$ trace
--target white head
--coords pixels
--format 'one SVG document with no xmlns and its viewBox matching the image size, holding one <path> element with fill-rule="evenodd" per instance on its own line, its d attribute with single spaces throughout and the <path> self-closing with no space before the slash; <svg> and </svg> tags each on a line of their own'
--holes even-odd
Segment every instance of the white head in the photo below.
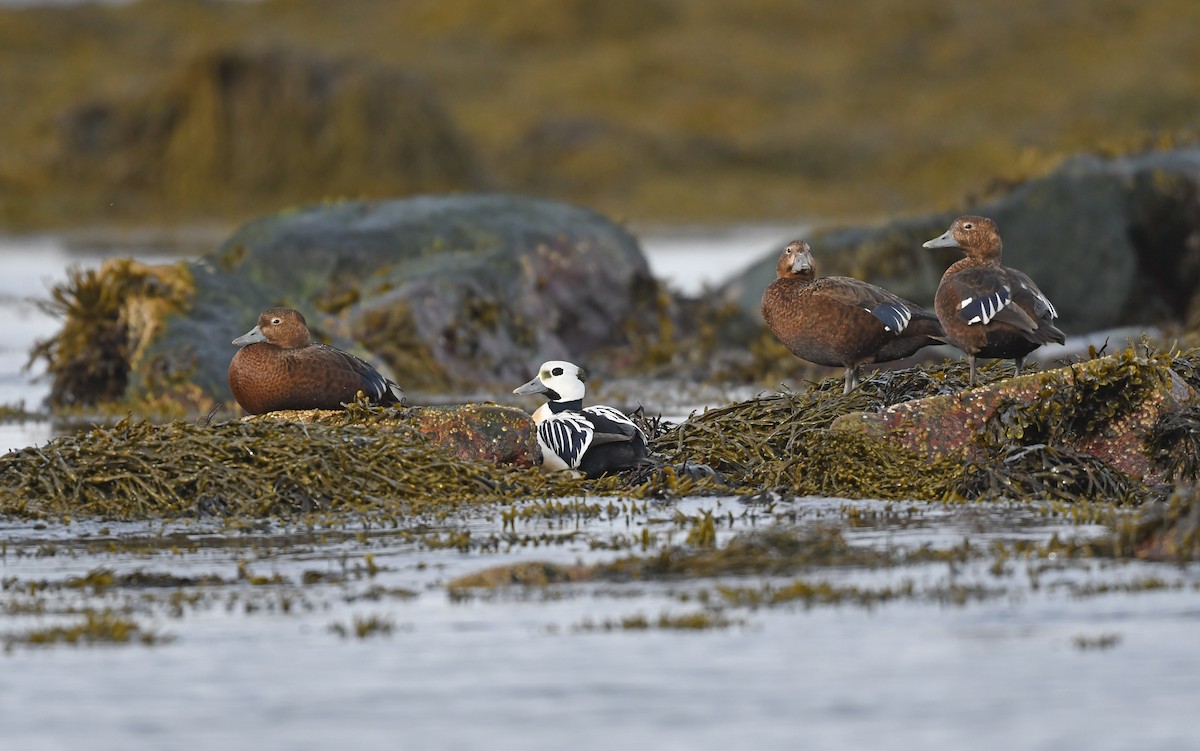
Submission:
<svg viewBox="0 0 1200 751">
<path fill-rule="evenodd" d="M 581 400 L 585 394 L 586 372 L 581 368 L 567 361 L 547 361 L 540 367 L 538 375 L 527 383 L 515 389 L 513 394 L 525 394 L 546 393 L 551 401 L 562 402 Z"/>
</svg>

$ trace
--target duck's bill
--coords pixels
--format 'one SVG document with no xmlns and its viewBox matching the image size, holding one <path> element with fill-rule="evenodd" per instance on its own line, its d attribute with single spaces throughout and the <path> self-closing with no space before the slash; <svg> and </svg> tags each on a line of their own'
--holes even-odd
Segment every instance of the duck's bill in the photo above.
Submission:
<svg viewBox="0 0 1200 751">
<path fill-rule="evenodd" d="M 941 248 L 957 248 L 958 244 L 949 231 L 938 237 L 923 243 L 923 247 L 928 249 Z"/>
<path fill-rule="evenodd" d="M 239 346 L 243 346 L 248 344 L 267 341 L 259 326 L 255 326 L 254 328 L 245 334 L 233 340 L 232 344 Z"/>
<path fill-rule="evenodd" d="M 513 394 L 522 395 L 545 393 L 547 388 L 537 376 L 525 384 L 513 390 Z"/>
</svg>

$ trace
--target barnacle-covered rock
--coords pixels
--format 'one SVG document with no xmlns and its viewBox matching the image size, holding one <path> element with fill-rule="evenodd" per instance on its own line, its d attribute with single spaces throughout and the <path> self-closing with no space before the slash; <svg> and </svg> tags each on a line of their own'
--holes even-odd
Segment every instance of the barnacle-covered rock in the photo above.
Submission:
<svg viewBox="0 0 1200 751">
<path fill-rule="evenodd" d="M 1098 458 L 1130 475 L 1153 482 L 1164 479 L 1152 460 L 1154 451 L 1144 442 L 1145 435 L 1164 414 L 1178 411 L 1197 396 L 1190 385 L 1171 369 L 1169 359 L 1139 355 L 1130 349 L 1121 354 L 1018 377 L 953 394 L 939 395 L 894 405 L 879 412 L 847 414 L 832 422 L 835 429 L 860 432 L 928 456 L 940 458 L 967 453 L 970 448 L 987 447 L 1053 445 Z"/>
</svg>

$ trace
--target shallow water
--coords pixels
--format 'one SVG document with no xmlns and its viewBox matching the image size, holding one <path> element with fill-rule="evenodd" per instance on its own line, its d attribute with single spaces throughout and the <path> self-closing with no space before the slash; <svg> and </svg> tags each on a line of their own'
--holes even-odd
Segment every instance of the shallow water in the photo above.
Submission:
<svg viewBox="0 0 1200 751">
<path fill-rule="evenodd" d="M 0 658 L 0 721 L 13 748 L 246 748 L 259 745 L 295 749 L 396 745 L 420 748 L 839 748 L 883 746 L 890 748 L 1152 748 L 1187 747 L 1200 667 L 1195 635 L 1200 615 L 1198 571 L 1157 564 L 1035 558 L 996 573 L 985 563 L 936 563 L 872 570 L 833 566 L 787 576 L 575 584 L 454 598 L 445 584 L 459 576 L 510 561 L 596 562 L 630 554 L 596 549 L 643 526 L 679 544 L 687 532 L 671 518 L 709 511 L 725 520 L 721 537 L 753 527 L 838 524 L 847 503 L 811 498 L 760 510 L 733 499 L 699 499 L 610 520 L 519 522 L 515 529 L 481 515 L 463 524 L 475 538 L 572 535 L 565 543 L 535 547 L 488 543 L 462 551 L 430 548 L 385 530 L 319 534 L 279 528 L 243 534 L 199 527 L 77 524 L 37 529 L 26 523 L 0 529 L 7 546 L 0 564 L 7 635 L 72 619 L 71 607 L 112 608 L 173 641 L 157 646 L 32 647 L 18 643 Z M 1103 529 L 1055 522 L 1027 510 L 907 504 L 895 523 L 844 529 L 850 543 L 895 551 L 1009 540 L 1103 535 Z M 733 625 L 706 630 L 601 628 L 620 619 L 701 612 L 719 585 L 753 588 L 799 579 L 877 590 L 911 584 L 912 596 L 870 604 L 716 607 Z M 173 587 L 117 587 L 97 593 L 61 584 L 99 568 L 183 576 L 217 575 L 226 584 Z M 371 616 L 394 624 L 391 634 L 343 638 L 330 628 Z M 253 585 L 238 578 L 239 563 L 253 576 L 281 577 L 282 583 Z M 340 581 L 302 585 L 305 571 L 345 577 Z M 854 502 L 859 510 L 896 511 L 897 504 Z M 1117 591 L 1090 594 L 1100 583 Z"/>
<path fill-rule="evenodd" d="M 0 522 L 0 747 L 5 749 L 250 748 L 326 749 L 331 747 L 660 749 L 797 748 L 1181 748 L 1193 743 L 1191 715 L 1200 682 L 1200 570 L 1193 566 L 1067 558 L 1050 541 L 1106 538 L 1105 527 L 1073 524 L 1034 505 L 992 506 L 803 499 L 753 505 L 727 497 L 623 508 L 612 517 L 591 512 L 505 524 L 498 507 L 392 530 L 341 520 L 336 530 L 272 524 L 238 530 L 215 523 Z M 883 567 L 819 566 L 782 575 L 597 582 L 460 595 L 446 585 L 459 576 L 512 562 L 598 563 L 684 545 L 690 527 L 704 511 L 716 518 L 719 544 L 746 530 L 839 528 L 851 545 L 899 553 L 927 547 L 941 551 L 1037 543 L 1041 554 L 973 557 Z M 0 241 L 0 314 L 11 323 L 0 349 L 0 403 L 38 406 L 48 387 L 20 369 L 34 340 L 52 334 L 56 323 L 30 302 L 72 263 L 98 264 L 105 253 L 73 252 L 53 237 Z M 729 254 L 724 237 L 697 235 L 692 240 L 663 237 L 646 242 L 652 268 L 692 295 L 759 256 L 753 250 Z M 30 645 L 26 637 L 50 627 L 79 624 L 85 611 L 108 610 L 161 639 L 159 644 Z M 778 590 L 800 580 L 842 588 L 845 599 L 752 606 L 721 592 Z M 5 448 L 41 443 L 53 435 L 48 422 L 0 426 Z M 148 581 L 104 587 L 81 586 L 81 578 L 105 570 L 120 578 L 140 571 Z M 653 628 L 662 616 L 706 616 L 712 629 Z M 392 628 L 363 637 L 339 634 L 372 617 Z M 768 236 L 747 233 L 739 248 L 774 245 Z M 153 249 L 130 250 L 146 260 L 167 260 Z M 645 529 L 653 542 L 648 552 L 635 543 Z M 444 544 L 471 532 L 462 549 Z M 623 627 L 643 619 L 651 628 Z"/>
</svg>

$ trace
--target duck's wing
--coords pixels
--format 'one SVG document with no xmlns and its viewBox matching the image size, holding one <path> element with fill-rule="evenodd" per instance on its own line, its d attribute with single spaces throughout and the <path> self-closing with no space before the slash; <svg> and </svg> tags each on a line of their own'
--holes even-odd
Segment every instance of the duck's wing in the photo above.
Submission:
<svg viewBox="0 0 1200 751">
<path fill-rule="evenodd" d="M 994 268 L 972 268 L 959 272 L 943 282 L 951 287 L 957 296 L 958 317 L 969 325 L 986 325 L 994 321 L 1009 324 L 1024 332 L 1033 332 L 1038 326 L 1021 307 L 1013 304 L 1013 286 L 1005 274 Z"/>
<path fill-rule="evenodd" d="M 636 435 L 644 443 L 648 442 L 644 433 L 627 415 L 612 407 L 605 405 L 592 405 L 582 410 L 591 418 L 598 434 L 603 433 L 618 436 L 612 440 L 632 440 Z"/>
<path fill-rule="evenodd" d="M 404 403 L 405 397 L 403 390 L 393 381 L 385 377 L 366 361 L 354 355 L 328 345 L 313 345 L 321 352 L 320 356 L 349 374 L 353 374 L 359 381 L 359 387 L 372 403 L 387 405 Z"/>
<path fill-rule="evenodd" d="M 826 277 L 817 281 L 815 293 L 848 305 L 861 308 L 880 320 L 888 331 L 897 334 L 903 332 L 916 314 L 932 317 L 917 305 L 909 302 L 889 291 L 868 282 L 848 277 Z"/>
<path fill-rule="evenodd" d="M 577 468 L 583 456 L 594 441 L 597 432 L 591 420 L 584 414 L 572 411 L 564 411 L 552 415 L 543 420 L 537 427 L 538 438 L 543 447 L 556 455 L 571 469 Z"/>
<path fill-rule="evenodd" d="M 1028 275 L 1016 269 L 1006 267 L 1007 276 L 1013 285 L 1013 295 L 1016 302 L 1022 307 L 1032 311 L 1035 318 L 1050 320 L 1057 318 L 1058 314 L 1054 306 L 1048 298 Z"/>
</svg>

